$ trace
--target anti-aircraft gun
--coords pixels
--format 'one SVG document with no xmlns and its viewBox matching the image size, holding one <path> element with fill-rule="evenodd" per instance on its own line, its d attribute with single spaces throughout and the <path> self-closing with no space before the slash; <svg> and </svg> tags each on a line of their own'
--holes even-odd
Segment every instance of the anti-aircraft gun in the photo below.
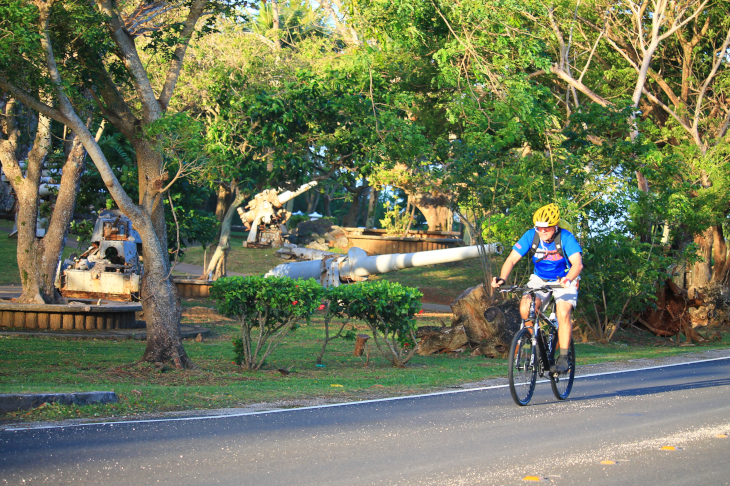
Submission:
<svg viewBox="0 0 730 486">
<path fill-rule="evenodd" d="M 239 207 L 237 211 L 249 235 L 243 246 L 250 247 L 262 247 L 266 246 L 277 247 L 282 246 L 283 235 L 287 234 L 285 224 L 291 215 L 284 207 L 287 202 L 317 185 L 316 181 L 302 185 L 295 191 L 285 191 L 280 193 L 274 189 L 268 189 L 254 196 L 244 208 Z"/>
<path fill-rule="evenodd" d="M 389 254 L 369 256 L 364 250 L 354 247 L 349 250 L 347 256 L 325 258 L 320 260 L 286 263 L 277 266 L 265 275 L 269 276 L 284 276 L 296 279 L 304 279 L 315 278 L 323 287 L 336 286 L 347 283 L 366 281 L 368 276 L 415 267 L 460 261 L 480 257 L 480 250 L 478 246 L 461 247 L 426 251 L 411 253 Z M 489 244 L 484 247 L 488 253 L 501 253 L 502 247 L 497 244 Z"/>
</svg>

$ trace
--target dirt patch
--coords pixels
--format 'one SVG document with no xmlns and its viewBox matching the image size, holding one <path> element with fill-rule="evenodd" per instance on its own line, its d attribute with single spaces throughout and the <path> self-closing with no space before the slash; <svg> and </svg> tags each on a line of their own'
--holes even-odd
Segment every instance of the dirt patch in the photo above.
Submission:
<svg viewBox="0 0 730 486">
<path fill-rule="evenodd" d="M 457 290 L 451 291 L 444 291 L 444 289 L 435 287 L 419 287 L 419 291 L 423 293 L 422 302 L 444 305 L 449 305 L 460 295 L 461 291 Z"/>
<path fill-rule="evenodd" d="M 220 316 L 216 309 L 202 306 L 196 306 L 194 307 L 184 308 L 182 312 L 182 317 L 212 317 L 219 318 Z"/>
</svg>

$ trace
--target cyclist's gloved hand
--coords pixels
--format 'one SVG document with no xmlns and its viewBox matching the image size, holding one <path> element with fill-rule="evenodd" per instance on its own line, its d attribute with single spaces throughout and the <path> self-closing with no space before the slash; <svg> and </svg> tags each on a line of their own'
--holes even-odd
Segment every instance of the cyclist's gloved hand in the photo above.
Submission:
<svg viewBox="0 0 730 486">
<path fill-rule="evenodd" d="M 493 277 L 491 285 L 493 288 L 497 288 L 504 284 L 506 280 L 500 277 Z"/>
<path fill-rule="evenodd" d="M 564 288 L 569 288 L 572 283 L 573 282 L 569 279 L 565 277 L 562 277 L 559 281 L 560 285 Z"/>
</svg>

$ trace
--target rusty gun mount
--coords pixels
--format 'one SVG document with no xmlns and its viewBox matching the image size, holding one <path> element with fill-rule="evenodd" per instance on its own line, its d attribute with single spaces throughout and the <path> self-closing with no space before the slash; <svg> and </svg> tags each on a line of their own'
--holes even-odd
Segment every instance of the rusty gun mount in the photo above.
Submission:
<svg viewBox="0 0 730 486">
<path fill-rule="evenodd" d="M 350 249 L 347 256 L 327 258 L 320 260 L 286 263 L 277 266 L 266 274 L 266 276 L 284 276 L 296 279 L 306 279 L 313 278 L 325 287 L 364 281 L 371 275 L 380 274 L 415 267 L 460 261 L 480 257 L 480 250 L 478 246 L 468 246 L 411 253 L 389 254 L 370 256 L 363 250 L 355 247 Z M 485 246 L 487 253 L 501 253 L 502 247 L 498 244 L 489 244 Z"/>
<path fill-rule="evenodd" d="M 133 229 L 131 221 L 118 210 L 104 210 L 99 214 L 91 239 L 91 246 L 79 256 L 60 262 L 55 283 L 62 296 L 69 298 L 100 298 L 111 300 L 131 301 L 138 299 L 140 288 L 140 280 L 144 270 L 140 260 L 141 248 L 141 239 L 137 231 Z"/>
<path fill-rule="evenodd" d="M 274 189 L 268 189 L 254 196 L 244 208 L 239 207 L 237 211 L 249 235 L 243 246 L 247 247 L 281 247 L 283 242 L 283 237 L 287 232 L 285 224 L 291 215 L 283 206 L 290 200 L 316 186 L 318 182 L 314 181 L 303 185 L 295 191 L 284 191 L 280 193 Z"/>
</svg>

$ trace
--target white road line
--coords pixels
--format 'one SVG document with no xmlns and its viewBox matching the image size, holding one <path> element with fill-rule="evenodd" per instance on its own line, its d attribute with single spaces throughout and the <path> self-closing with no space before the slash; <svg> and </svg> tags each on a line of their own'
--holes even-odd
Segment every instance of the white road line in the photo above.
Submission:
<svg viewBox="0 0 730 486">
<path fill-rule="evenodd" d="M 19 428 L 7 428 L 2 431 L 20 431 L 46 429 L 67 428 L 108 425 L 108 426 L 134 424 L 154 423 L 159 422 L 178 422 L 230 418 L 298 411 L 312 410 L 355 405 L 386 402 L 399 400 L 429 397 L 505 388 L 510 385 L 504 384 L 464 389 L 443 391 L 424 394 L 412 395 L 330 404 L 294 408 L 278 409 L 253 412 L 245 412 L 233 414 L 226 414 L 190 417 L 130 420 L 110 422 L 95 422 L 76 424 L 46 426 Z M 578 379 L 649 370 L 724 360 L 729 360 L 730 356 L 717 358 L 653 366 L 649 367 L 605 372 L 575 376 Z M 548 383 L 548 379 L 537 381 L 537 383 Z"/>
</svg>

